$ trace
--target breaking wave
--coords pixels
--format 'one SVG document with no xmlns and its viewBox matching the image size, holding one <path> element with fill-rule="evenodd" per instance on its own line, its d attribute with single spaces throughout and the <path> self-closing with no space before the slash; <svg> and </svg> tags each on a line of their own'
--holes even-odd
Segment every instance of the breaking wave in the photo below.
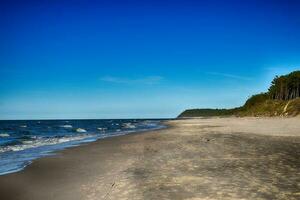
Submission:
<svg viewBox="0 0 300 200">
<path fill-rule="evenodd" d="M 66 128 L 72 128 L 74 126 L 70 125 L 63 125 L 59 127 Z"/>
<path fill-rule="evenodd" d="M 6 133 L 0 133 L 0 137 L 9 137 L 10 135 Z"/>
<path fill-rule="evenodd" d="M 95 137 L 94 135 L 88 134 L 83 134 L 79 135 L 73 136 L 68 136 L 49 138 L 35 138 L 37 139 L 31 138 L 34 140 L 28 140 L 28 139 L 21 142 L 15 143 L 13 146 L 12 143 L 8 146 L 6 146 L 0 147 L 0 153 L 11 151 L 21 151 L 26 149 L 39 147 L 47 145 L 52 145 L 64 143 L 72 141 L 78 141 L 89 138 Z"/>
</svg>

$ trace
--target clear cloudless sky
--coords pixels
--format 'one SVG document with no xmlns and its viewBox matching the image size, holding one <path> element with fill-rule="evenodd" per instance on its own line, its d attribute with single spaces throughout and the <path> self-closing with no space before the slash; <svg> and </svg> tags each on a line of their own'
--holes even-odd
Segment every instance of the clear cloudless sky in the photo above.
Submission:
<svg viewBox="0 0 300 200">
<path fill-rule="evenodd" d="M 175 117 L 183 110 L 189 108 L 228 108 L 242 105 L 249 96 L 255 93 L 266 91 L 273 77 L 278 74 L 284 74 L 300 68 L 300 1 L 282 0 L 220 1 L 214 0 L 200 1 L 185 0 L 179 1 L 175 0 L 129 1 L 50 0 L 30 1 L 0 0 L 0 119 L 92 118 L 140 118 Z"/>
</svg>

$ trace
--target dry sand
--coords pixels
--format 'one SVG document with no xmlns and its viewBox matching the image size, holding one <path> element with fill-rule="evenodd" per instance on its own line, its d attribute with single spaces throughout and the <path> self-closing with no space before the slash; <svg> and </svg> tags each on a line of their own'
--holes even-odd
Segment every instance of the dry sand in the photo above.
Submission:
<svg viewBox="0 0 300 200">
<path fill-rule="evenodd" d="M 57 155 L 37 160 L 23 171 L 5 176 L 0 176 L 0 199 L 7 200 L 71 200 L 84 199 L 88 200 L 115 199 L 126 199 L 130 200 L 141 199 L 151 199 L 155 200 L 166 199 L 174 200 L 179 199 L 195 200 L 230 199 L 284 199 L 293 200 L 300 199 L 300 118 L 208 118 L 206 119 L 195 119 L 177 120 L 166 122 L 170 127 L 163 130 L 104 139 L 83 146 L 67 149 L 58 153 Z"/>
</svg>

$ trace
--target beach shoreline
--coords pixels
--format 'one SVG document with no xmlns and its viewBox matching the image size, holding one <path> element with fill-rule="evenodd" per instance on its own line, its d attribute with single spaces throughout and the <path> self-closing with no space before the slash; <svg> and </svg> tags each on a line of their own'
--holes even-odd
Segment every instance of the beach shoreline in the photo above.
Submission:
<svg viewBox="0 0 300 200">
<path fill-rule="evenodd" d="M 191 199 L 296 199 L 300 197 L 300 122 L 299 118 L 230 118 L 177 119 L 163 122 L 169 127 L 158 130 L 152 130 L 141 133 L 136 133 L 103 139 L 59 151 L 54 155 L 38 159 L 21 171 L 16 173 L 0 176 L 0 198 L 8 200 L 63 199 Z"/>
<path fill-rule="evenodd" d="M 164 127 L 160 122 L 161 119 L 157 119 L 153 120 L 149 119 L 135 119 L 97 120 L 93 119 L 91 120 L 31 120 L 19 121 L 15 120 L 7 121 L 0 121 L 0 128 L 1 132 L 0 137 L 0 176 L 5 174 L 14 173 L 22 170 L 36 159 L 47 156 L 67 148 L 80 145 L 108 137 L 113 137 L 133 133 L 159 129 Z"/>
</svg>

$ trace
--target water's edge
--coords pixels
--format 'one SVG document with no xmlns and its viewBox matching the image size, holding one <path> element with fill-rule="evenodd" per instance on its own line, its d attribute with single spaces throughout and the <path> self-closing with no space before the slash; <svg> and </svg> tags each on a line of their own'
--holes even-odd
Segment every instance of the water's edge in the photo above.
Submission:
<svg viewBox="0 0 300 200">
<path fill-rule="evenodd" d="M 16 164 L 16 167 L 5 170 L 0 171 L 0 176 L 9 174 L 19 172 L 23 170 L 33 162 L 41 158 L 55 155 L 60 151 L 85 144 L 95 142 L 102 139 L 133 134 L 145 133 L 151 131 L 164 129 L 168 127 L 168 126 L 163 122 L 167 120 L 161 120 L 156 122 L 157 126 L 148 128 L 129 131 L 115 132 L 112 134 L 107 135 L 103 136 L 99 136 L 89 137 L 79 140 L 70 141 L 63 143 L 51 145 L 47 145 L 30 149 L 31 148 L 23 150 L 22 150 L 24 158 L 21 158 L 19 164 Z M 36 151 L 40 148 L 44 150 L 40 154 L 40 155 L 34 157 L 30 157 L 32 151 Z M 8 154 L 16 154 L 16 152 L 8 152 Z M 0 157 L 3 162 L 3 157 L 0 152 Z M 0 167 L 4 167 L 5 169 L 5 165 Z M 28 154 L 25 153 L 28 152 Z M 28 155 L 30 156 L 26 157 Z M 9 159 L 8 162 L 9 164 Z"/>
</svg>

